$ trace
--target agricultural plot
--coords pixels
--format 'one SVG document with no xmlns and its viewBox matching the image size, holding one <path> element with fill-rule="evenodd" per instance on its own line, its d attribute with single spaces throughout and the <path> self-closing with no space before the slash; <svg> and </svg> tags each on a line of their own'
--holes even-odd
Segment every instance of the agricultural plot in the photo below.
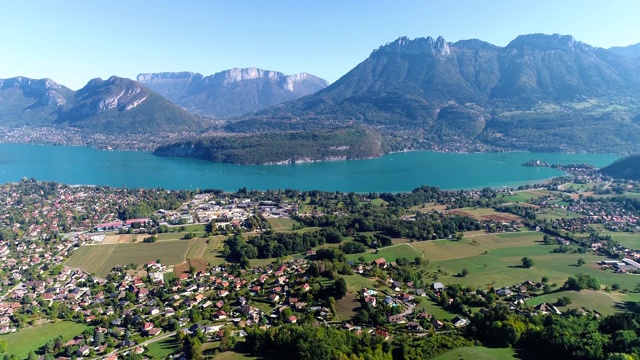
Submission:
<svg viewBox="0 0 640 360">
<path fill-rule="evenodd" d="M 76 250 L 65 265 L 76 268 L 82 269 L 90 273 L 94 273 L 98 276 L 102 277 L 106 277 L 114 266 L 119 265 L 126 265 L 132 263 L 141 265 L 159 259 L 166 265 L 175 265 L 185 260 L 187 252 L 196 240 L 182 240 L 178 241 L 160 241 L 153 243 L 131 243 L 104 245 L 83 246 Z"/>
<path fill-rule="evenodd" d="M 480 221 L 491 220 L 498 222 L 503 222 L 518 221 L 522 219 L 518 216 L 513 214 L 502 212 L 498 212 L 491 208 L 463 208 L 447 211 L 450 213 L 458 215 L 470 217 Z"/>
<path fill-rule="evenodd" d="M 54 323 L 49 323 L 39 326 L 33 327 L 29 327 L 22 329 L 18 332 L 5 335 L 0 335 L 0 340 L 7 341 L 8 349 L 4 355 L 14 355 L 19 359 L 26 359 L 31 350 L 35 351 L 46 344 L 47 340 L 53 340 L 58 336 L 62 335 L 64 342 L 90 328 L 86 325 L 67 321 L 58 321 Z"/>
<path fill-rule="evenodd" d="M 495 249 L 504 248 L 529 246 L 537 244 L 542 241 L 542 234 L 538 232 L 521 232 L 498 234 L 479 234 L 475 231 L 473 235 L 466 234 L 464 238 L 459 241 L 441 240 L 433 241 L 415 242 L 410 244 L 416 249 L 424 254 L 425 258 L 433 262 L 447 260 L 477 256 Z"/>
</svg>

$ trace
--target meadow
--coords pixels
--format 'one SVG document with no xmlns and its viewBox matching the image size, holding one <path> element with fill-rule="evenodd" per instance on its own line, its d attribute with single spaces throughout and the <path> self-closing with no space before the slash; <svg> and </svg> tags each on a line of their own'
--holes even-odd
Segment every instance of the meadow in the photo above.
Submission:
<svg viewBox="0 0 640 360">
<path fill-rule="evenodd" d="M 473 347 L 464 347 L 455 349 L 434 358 L 432 360 L 501 360 L 520 359 L 516 355 L 516 351 L 512 348 L 489 348 L 481 346 L 477 346 Z"/>
<path fill-rule="evenodd" d="M 31 350 L 35 351 L 46 344 L 47 340 L 53 340 L 58 336 L 62 336 L 65 342 L 80 334 L 84 331 L 91 328 L 89 326 L 67 321 L 58 321 L 53 323 L 49 323 L 34 327 L 29 327 L 22 329 L 18 332 L 4 335 L 0 335 L 0 340 L 6 341 L 8 345 L 8 351 L 3 355 L 14 355 L 19 359 L 25 359 Z"/>
</svg>

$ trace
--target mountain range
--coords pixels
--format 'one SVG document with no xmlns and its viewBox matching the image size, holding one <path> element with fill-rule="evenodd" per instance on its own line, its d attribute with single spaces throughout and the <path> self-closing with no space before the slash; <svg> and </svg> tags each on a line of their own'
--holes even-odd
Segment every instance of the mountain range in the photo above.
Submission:
<svg viewBox="0 0 640 360">
<path fill-rule="evenodd" d="M 410 39 L 402 37 L 373 51 L 370 56 L 334 83 L 312 95 L 236 119 L 227 128 L 232 131 L 323 128 L 337 123 L 362 124 L 374 127 L 394 138 L 403 137 L 397 146 L 413 148 L 459 148 L 475 143 L 495 148 L 518 150 L 625 152 L 637 150 L 640 142 L 639 110 L 640 98 L 640 59 L 632 59 L 576 41 L 572 36 L 533 34 L 519 36 L 503 48 L 478 40 L 467 40 L 449 43 L 441 37 Z"/>
<path fill-rule="evenodd" d="M 310 74 L 304 73 L 293 75 L 286 75 L 280 72 L 251 68 L 239 69 L 235 68 L 207 76 L 190 72 L 173 72 L 138 74 L 137 81 L 191 112 L 196 114 L 218 118 L 226 118 L 262 109 L 314 93 L 324 88 L 328 85 L 327 81 Z"/>
<path fill-rule="evenodd" d="M 385 151 L 412 149 L 430 149 L 452 151 L 523 150 L 536 151 L 629 153 L 640 151 L 640 58 L 634 55 L 637 47 L 602 49 L 581 42 L 568 35 L 529 34 L 519 36 L 503 48 L 475 39 L 449 43 L 443 38 L 401 38 L 381 46 L 337 81 L 327 86 L 327 82 L 309 74 L 288 76 L 281 73 L 253 68 L 228 70 L 209 76 L 189 72 L 140 74 L 136 81 L 117 77 L 91 80 L 85 87 L 75 92 L 48 79 L 36 80 L 20 77 L 0 81 L 0 125 L 19 126 L 55 126 L 93 132 L 127 134 L 214 130 L 218 133 L 257 133 L 299 131 L 330 133 L 333 128 L 366 128 L 381 136 Z M 203 116 L 219 118 L 214 121 Z"/>
<path fill-rule="evenodd" d="M 0 81 L 0 124 L 7 126 L 50 126 L 63 128 L 70 127 L 90 133 L 114 133 L 125 132 L 129 134 L 192 131 L 202 130 L 211 125 L 208 121 L 188 112 L 137 82 L 130 79 L 113 76 L 106 80 L 98 79 L 90 80 L 85 87 L 75 92 L 49 79 L 36 80 L 20 77 Z"/>
</svg>

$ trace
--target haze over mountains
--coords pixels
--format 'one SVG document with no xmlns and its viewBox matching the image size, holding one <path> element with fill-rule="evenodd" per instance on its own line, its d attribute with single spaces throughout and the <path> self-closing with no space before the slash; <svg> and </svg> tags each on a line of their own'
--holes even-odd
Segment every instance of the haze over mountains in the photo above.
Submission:
<svg viewBox="0 0 640 360">
<path fill-rule="evenodd" d="M 48 79 L 36 80 L 21 78 L 0 80 L 0 125 L 73 127 L 95 132 L 128 132 L 205 131 L 215 123 L 197 115 L 214 116 L 225 121 L 217 121 L 214 130 L 240 133 L 277 132 L 295 130 L 318 131 L 347 126 L 364 126 L 382 134 L 386 150 L 429 149 L 454 151 L 497 150 L 628 153 L 640 150 L 640 58 L 634 56 L 635 47 L 605 49 L 593 47 L 566 35 L 531 34 L 519 36 L 503 48 L 478 40 L 464 40 L 449 44 L 443 37 L 410 39 L 403 37 L 379 47 L 367 58 L 333 84 L 308 74 L 288 76 L 281 73 L 253 68 L 228 70 L 209 76 L 189 72 L 175 73 L 140 74 L 137 81 L 115 77 L 106 80 L 94 79 L 77 93 Z"/>
<path fill-rule="evenodd" d="M 251 68 L 240 69 L 235 68 L 207 76 L 190 72 L 170 72 L 146 74 L 139 74 L 136 79 L 141 83 L 191 112 L 201 115 L 223 118 L 235 116 L 254 111 L 295 99 L 314 93 L 324 88 L 328 85 L 327 81 L 310 74 L 304 73 L 292 75 L 286 75 L 280 72 Z"/>
</svg>

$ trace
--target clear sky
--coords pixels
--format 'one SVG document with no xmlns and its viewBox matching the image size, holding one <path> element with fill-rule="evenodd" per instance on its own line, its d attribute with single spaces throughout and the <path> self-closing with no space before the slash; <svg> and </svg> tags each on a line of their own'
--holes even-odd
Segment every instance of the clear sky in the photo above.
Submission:
<svg viewBox="0 0 640 360">
<path fill-rule="evenodd" d="M 423 1 L 341 0 L 230 0 L 226 1 L 204 0 L 74 0 L 10 1 L 0 1 L 0 26 L 0 78 L 23 76 L 34 78 L 50 78 L 73 89 L 82 88 L 90 78 L 116 76 L 134 78 L 139 72 L 192 71 L 208 75 L 234 67 L 256 67 L 290 73 L 309 72 L 333 82 L 367 57 L 372 50 L 401 36 L 421 37 L 442 35 L 448 42 L 475 37 L 503 47 L 519 34 L 538 33 L 556 33 L 573 35 L 577 40 L 599 47 L 624 46 L 640 42 L 640 0 L 457 0 Z"/>
</svg>

